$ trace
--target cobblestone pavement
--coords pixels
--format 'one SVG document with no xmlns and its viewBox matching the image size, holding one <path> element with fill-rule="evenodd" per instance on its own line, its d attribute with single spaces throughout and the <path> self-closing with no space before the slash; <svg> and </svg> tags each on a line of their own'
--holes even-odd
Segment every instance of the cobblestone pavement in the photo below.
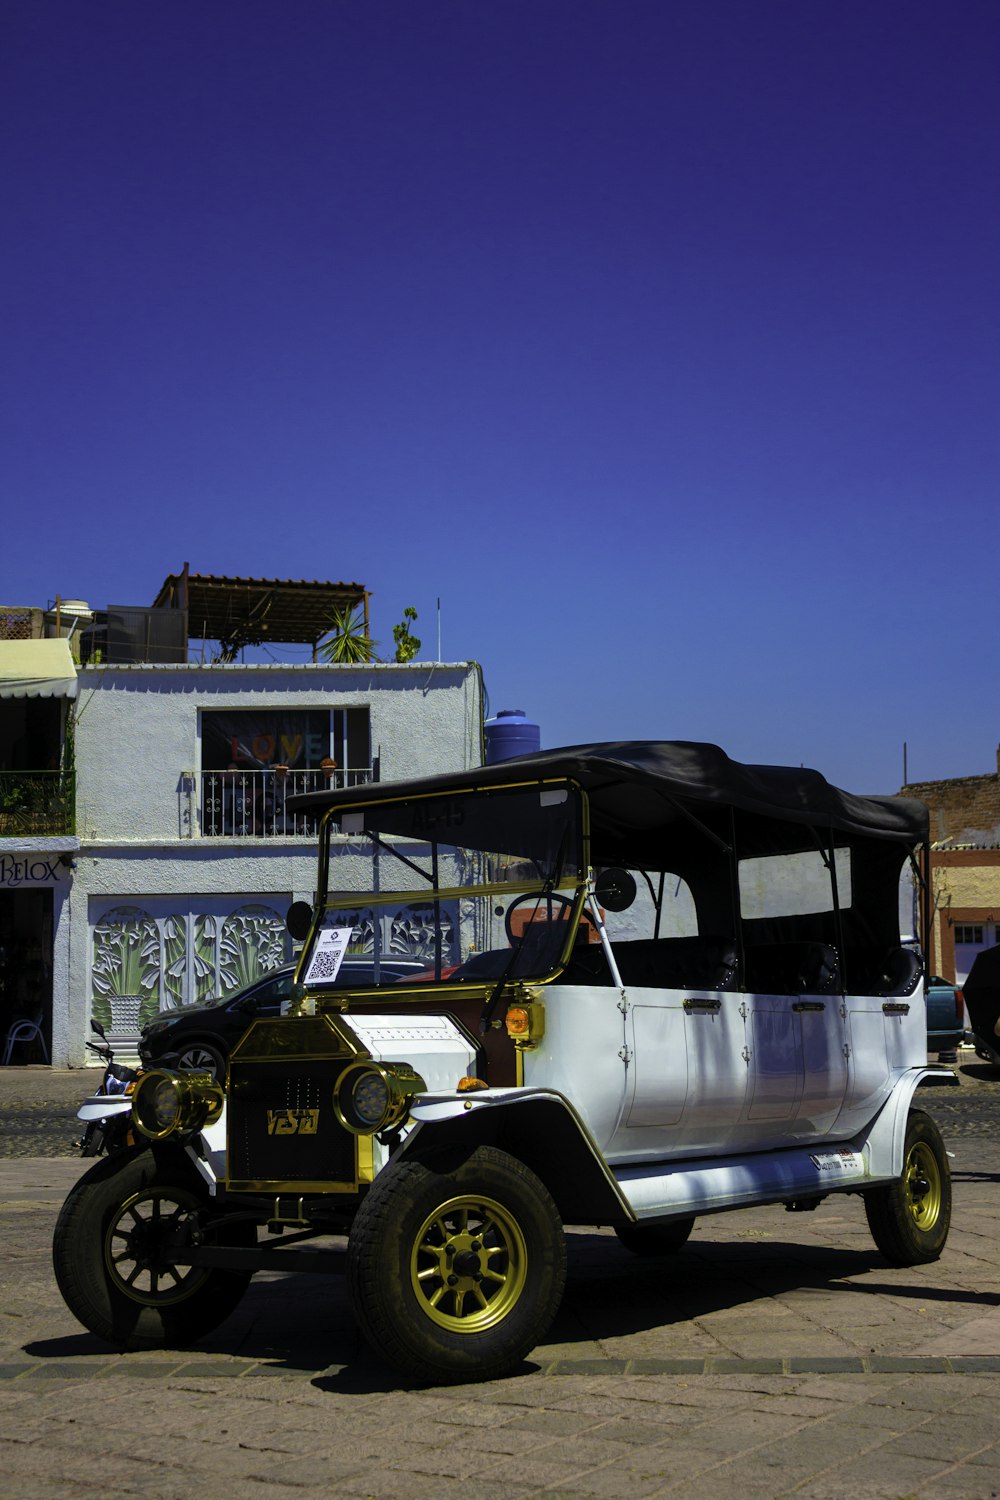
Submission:
<svg viewBox="0 0 1000 1500">
<path fill-rule="evenodd" d="M 968 1065 L 961 1090 L 928 1093 L 953 1155 L 955 1209 L 949 1246 L 935 1265 L 902 1271 L 888 1267 L 871 1244 L 860 1199 L 833 1197 L 809 1215 L 758 1209 L 700 1220 L 686 1249 L 664 1261 L 636 1261 L 608 1233 L 570 1231 L 570 1288 L 555 1327 L 517 1377 L 478 1386 L 407 1390 L 360 1345 L 340 1278 L 260 1273 L 233 1317 L 195 1349 L 118 1356 L 75 1324 L 52 1283 L 49 1245 L 58 1204 L 85 1164 L 75 1158 L 20 1154 L 27 1132 L 9 1123 L 30 1116 L 42 1141 L 46 1108 L 71 1138 L 82 1076 L 13 1068 L 0 1074 L 0 1114 L 17 1149 L 0 1160 L 0 1218 L 6 1251 L 0 1279 L 0 1493 L 29 1500 L 107 1493 L 185 1500 L 201 1486 L 237 1485 L 245 1500 L 289 1495 L 412 1500 L 441 1496 L 514 1497 L 769 1497 L 999 1500 L 1000 1487 L 1000 1155 L 994 1143 L 1000 1079 Z"/>
</svg>

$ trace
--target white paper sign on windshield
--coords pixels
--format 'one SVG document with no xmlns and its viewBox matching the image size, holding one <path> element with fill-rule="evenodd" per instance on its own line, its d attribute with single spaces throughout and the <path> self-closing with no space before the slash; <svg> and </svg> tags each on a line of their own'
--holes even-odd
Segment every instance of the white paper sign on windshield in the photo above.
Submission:
<svg viewBox="0 0 1000 1500">
<path fill-rule="evenodd" d="M 305 978 L 305 983 L 331 983 L 335 981 L 347 949 L 353 930 L 351 926 L 343 927 L 331 926 L 322 928 L 318 935 Z"/>
</svg>

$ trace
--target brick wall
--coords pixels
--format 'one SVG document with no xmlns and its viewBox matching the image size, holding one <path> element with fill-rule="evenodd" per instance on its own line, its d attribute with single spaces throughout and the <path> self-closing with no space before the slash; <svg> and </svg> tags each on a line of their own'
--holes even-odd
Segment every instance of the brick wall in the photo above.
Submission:
<svg viewBox="0 0 1000 1500">
<path fill-rule="evenodd" d="M 926 803 L 930 813 L 930 840 L 937 845 L 947 840 L 951 845 L 970 844 L 979 848 L 1000 847 L 1000 749 L 998 749 L 998 771 L 990 774 L 938 781 L 908 784 L 901 789 L 901 794 Z"/>
</svg>

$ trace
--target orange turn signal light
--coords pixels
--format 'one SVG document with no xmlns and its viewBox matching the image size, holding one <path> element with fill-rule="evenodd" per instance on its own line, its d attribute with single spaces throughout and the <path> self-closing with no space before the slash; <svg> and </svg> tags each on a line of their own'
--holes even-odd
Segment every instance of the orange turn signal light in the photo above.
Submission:
<svg viewBox="0 0 1000 1500">
<path fill-rule="evenodd" d="M 505 1025 L 508 1036 L 519 1046 L 532 1046 L 540 1041 L 544 1034 L 544 1009 L 542 1003 L 534 1002 L 513 1004 L 508 1007 L 505 1017 Z"/>
<path fill-rule="evenodd" d="M 459 1081 L 457 1085 L 457 1091 L 462 1093 L 488 1089 L 489 1085 L 485 1081 L 473 1076 L 464 1076 Z"/>
</svg>

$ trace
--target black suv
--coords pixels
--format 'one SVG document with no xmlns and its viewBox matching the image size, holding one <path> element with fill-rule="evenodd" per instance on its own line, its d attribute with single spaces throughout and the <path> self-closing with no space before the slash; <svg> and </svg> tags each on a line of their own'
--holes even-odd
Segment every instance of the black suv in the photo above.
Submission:
<svg viewBox="0 0 1000 1500">
<path fill-rule="evenodd" d="M 295 965 L 288 964 L 270 972 L 230 997 L 165 1009 L 143 1029 L 137 1048 L 144 1067 L 164 1066 L 208 1072 L 224 1083 L 229 1052 L 255 1019 L 280 1015 L 291 994 Z M 367 959 L 344 958 L 335 983 L 341 987 L 363 987 L 375 984 L 373 963 Z M 426 970 L 424 961 L 382 958 L 379 964 L 380 984 L 403 979 Z"/>
</svg>

